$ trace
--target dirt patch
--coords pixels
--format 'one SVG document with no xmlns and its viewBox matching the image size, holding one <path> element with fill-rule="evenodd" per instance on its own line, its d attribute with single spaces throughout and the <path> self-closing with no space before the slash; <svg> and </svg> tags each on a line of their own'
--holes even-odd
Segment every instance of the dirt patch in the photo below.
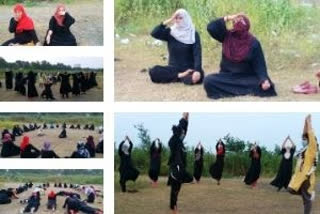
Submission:
<svg viewBox="0 0 320 214">
<path fill-rule="evenodd" d="M 52 91 L 54 96 L 56 100 L 55 101 L 86 101 L 103 101 L 103 76 L 98 76 L 97 78 L 98 86 L 89 90 L 84 94 L 82 94 L 79 96 L 74 96 L 70 93 L 68 99 L 63 99 L 60 95 L 60 83 L 58 83 L 52 86 Z M 46 99 L 42 99 L 40 96 L 44 88 L 40 88 L 38 83 L 36 85 L 39 96 L 34 98 L 29 99 L 27 96 L 23 96 L 17 92 L 13 90 L 6 90 L 5 87 L 4 80 L 1 80 L 3 86 L 0 90 L 0 101 L 46 101 Z"/>
<path fill-rule="evenodd" d="M 91 134 L 94 138 L 96 144 L 97 144 L 100 137 L 100 134 L 96 131 L 83 130 L 67 129 L 67 138 L 63 139 L 58 138 L 59 133 L 60 135 L 61 129 L 46 129 L 42 132 L 46 135 L 41 137 L 37 136 L 38 132 L 38 131 L 27 132 L 26 135 L 30 136 L 30 143 L 40 150 L 43 146 L 44 141 L 47 140 L 51 142 L 52 146 L 52 148 L 56 153 L 59 157 L 64 157 L 68 156 L 69 157 L 76 148 L 77 143 L 79 140 L 83 140 Z M 15 144 L 20 146 L 21 138 L 23 137 L 17 137 L 16 140 Z M 103 158 L 103 154 L 96 154 L 96 158 Z M 15 156 L 17 157 L 12 157 L 15 158 L 19 158 L 19 156 Z"/>
<path fill-rule="evenodd" d="M 77 40 L 79 46 L 103 46 L 103 0 L 78 0 L 66 5 L 67 9 L 70 13 L 76 20 L 76 22 L 71 28 L 72 33 L 74 34 Z M 49 25 L 49 21 L 51 17 L 54 13 L 57 3 L 46 2 L 40 3 L 35 6 L 26 8 L 28 15 L 34 19 L 35 27 L 39 40 L 43 43 Z M 14 36 L 9 32 L 5 26 L 9 26 L 9 21 L 12 16 L 12 10 L 13 6 L 0 6 L 0 17 L 2 29 L 0 32 L 1 44 L 9 39 Z"/>
<path fill-rule="evenodd" d="M 0 205 L 0 214 L 8 214 L 9 209 L 11 214 L 17 214 L 27 205 L 24 205 L 20 204 L 20 200 L 22 200 L 26 199 L 31 195 L 32 191 L 32 189 L 29 190 L 18 195 L 20 199 L 14 200 L 13 200 L 11 204 L 5 205 Z M 40 206 L 38 211 L 36 213 L 42 214 L 45 213 L 51 213 L 53 212 L 47 210 L 46 207 L 47 199 L 47 195 L 50 190 L 54 190 L 56 193 L 60 191 L 67 191 L 76 192 L 80 194 L 81 195 L 81 199 L 85 199 L 86 197 L 82 192 L 78 192 L 72 189 L 64 188 L 58 188 L 50 187 L 47 192 L 43 193 L 42 192 Z M 61 196 L 57 196 L 57 210 L 53 213 L 56 214 L 65 214 L 65 210 L 62 207 L 64 203 L 65 197 Z M 96 208 L 103 209 L 103 198 L 100 197 L 96 197 L 95 203 L 88 205 Z M 3 188 L 10 188 L 8 187 L 14 188 L 18 187 L 19 184 L 15 183 L 6 183 Z M 101 190 L 103 193 L 103 186 L 101 185 L 93 185 L 97 190 Z M 52 183 L 51 186 L 53 185 Z"/>
<path fill-rule="evenodd" d="M 149 68 L 155 65 L 166 65 L 168 60 L 163 57 L 167 55 L 166 45 L 165 43 L 160 47 L 153 47 L 149 44 L 155 41 L 146 36 L 141 36 L 139 37 L 132 37 L 129 44 L 122 44 L 120 40 L 116 39 L 115 52 L 115 100 L 118 101 L 214 101 L 211 99 L 207 98 L 203 85 L 199 85 L 190 87 L 180 83 L 162 84 L 156 84 L 152 83 L 147 72 L 140 72 L 144 68 Z M 314 85 L 318 85 L 315 75 L 318 67 L 314 67 L 310 66 L 303 70 L 297 70 L 293 64 L 292 68 L 282 68 L 276 71 L 269 69 L 269 74 L 273 82 L 275 83 L 278 96 L 269 98 L 262 98 L 250 96 L 246 96 L 231 98 L 220 99 L 217 101 L 315 101 L 320 100 L 320 94 L 312 95 L 299 95 L 291 93 L 291 88 L 305 80 L 310 80 Z M 219 63 L 220 59 L 203 58 L 203 65 L 206 75 L 219 71 Z"/>
<path fill-rule="evenodd" d="M 235 214 L 233 213 L 242 214 L 250 213 L 259 214 L 267 214 L 271 213 L 280 214 L 286 213 L 295 214 L 303 213 L 303 204 L 300 196 L 292 195 L 285 191 L 277 192 L 269 183 L 270 179 L 261 179 L 256 189 L 250 188 L 243 183 L 241 179 L 223 179 L 219 187 L 214 180 L 206 178 L 199 184 L 183 184 L 179 197 L 178 206 L 181 214 L 195 214 L 193 213 L 210 214 L 214 213 L 217 214 Z M 132 194 L 128 193 L 124 194 L 117 192 L 115 194 L 115 214 L 136 214 L 145 213 L 160 214 L 171 213 L 169 209 L 169 202 L 170 188 L 166 186 L 166 178 L 161 178 L 160 185 L 156 188 L 151 188 L 147 177 L 142 177 L 138 180 L 144 183 L 146 187 L 138 190 L 140 192 Z M 320 213 L 320 198 L 317 196 L 313 204 L 313 213 Z"/>
</svg>

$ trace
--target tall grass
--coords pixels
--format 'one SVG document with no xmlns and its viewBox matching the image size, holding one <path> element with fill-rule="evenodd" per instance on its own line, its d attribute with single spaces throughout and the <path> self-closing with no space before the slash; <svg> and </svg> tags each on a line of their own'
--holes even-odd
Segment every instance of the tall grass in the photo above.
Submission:
<svg viewBox="0 0 320 214">
<path fill-rule="evenodd" d="M 155 25 L 170 17 L 175 10 L 179 8 L 184 8 L 189 11 L 198 32 L 200 33 L 204 51 L 209 57 L 214 59 L 220 57 L 221 53 L 220 45 L 212 41 L 206 29 L 207 24 L 215 18 L 240 12 L 246 13 L 250 19 L 253 33 L 261 42 L 264 49 L 267 60 L 274 70 L 278 70 L 284 66 L 303 67 L 313 62 L 319 58 L 320 38 L 317 34 L 320 29 L 320 9 L 316 7 L 305 7 L 299 4 L 299 0 L 236 0 L 232 1 L 210 0 L 203 0 L 199 1 L 189 0 L 115 0 L 115 12 L 116 32 L 121 34 L 132 33 L 147 35 Z"/>
</svg>

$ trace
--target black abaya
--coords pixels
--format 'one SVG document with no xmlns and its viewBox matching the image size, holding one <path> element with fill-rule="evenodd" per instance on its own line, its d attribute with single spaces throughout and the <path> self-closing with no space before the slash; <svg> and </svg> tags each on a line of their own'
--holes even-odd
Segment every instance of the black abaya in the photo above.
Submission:
<svg viewBox="0 0 320 214">
<path fill-rule="evenodd" d="M 132 142 L 130 140 L 129 143 L 130 145 L 128 149 L 128 153 L 127 154 L 123 152 L 122 148 L 125 142 L 126 141 L 122 141 L 119 146 L 118 151 L 118 153 L 120 157 L 120 165 L 119 169 L 120 175 L 120 183 L 122 190 L 122 192 L 126 192 L 126 182 L 129 180 L 135 181 L 138 177 L 139 176 L 139 172 L 135 167 L 133 164 L 131 157 L 131 154 L 133 146 Z"/>
<path fill-rule="evenodd" d="M 8 142 L 3 142 L 3 143 L 1 151 L 1 157 L 7 157 L 16 156 L 20 154 L 20 148 L 16 145 L 12 142 L 14 141 L 6 141 Z"/>
<path fill-rule="evenodd" d="M 69 79 L 70 75 L 71 74 L 60 74 L 61 82 L 60 91 L 60 93 L 64 99 L 64 97 L 68 98 L 69 96 L 70 91 L 71 93 L 71 87 Z"/>
<path fill-rule="evenodd" d="M 79 78 L 78 74 L 72 74 L 73 80 L 72 94 L 77 96 L 80 95 L 80 85 Z"/>
<path fill-rule="evenodd" d="M 277 95 L 274 87 L 267 73 L 267 68 L 263 52 L 260 43 L 257 39 L 253 40 L 251 49 L 246 57 L 247 58 L 240 62 L 234 62 L 228 59 L 222 53 L 222 59 L 220 63 L 220 72 L 218 73 L 207 75 L 204 81 L 204 87 L 209 98 L 217 99 L 225 97 L 230 97 L 244 95 L 251 95 L 263 97 L 275 96 Z M 227 30 L 225 22 L 223 18 L 210 22 L 206 29 L 213 38 L 222 43 L 227 33 Z M 266 92 L 261 88 L 261 84 L 266 80 L 270 80 L 271 86 Z"/>
<path fill-rule="evenodd" d="M 202 147 L 202 145 L 200 149 L 197 147 L 194 152 L 194 159 L 195 157 L 194 164 L 194 169 L 193 176 L 196 180 L 198 183 L 200 180 L 202 175 L 203 169 L 203 157 L 204 151 Z"/>
<path fill-rule="evenodd" d="M 281 190 L 282 187 L 287 188 L 291 179 L 292 174 L 292 170 L 293 158 L 295 151 L 295 147 L 294 147 L 290 149 L 290 155 L 288 159 L 287 158 L 286 159 L 284 155 L 286 151 L 284 148 L 283 148 L 281 152 L 282 158 L 279 169 L 277 175 L 273 181 L 270 184 L 278 188 L 278 190 Z"/>
<path fill-rule="evenodd" d="M 38 95 L 38 93 L 35 85 L 36 83 L 36 78 L 37 74 L 31 71 L 28 74 L 28 97 L 30 98 L 37 97 Z"/>
<path fill-rule="evenodd" d="M 200 72 L 201 77 L 198 83 L 202 83 L 204 75 L 202 68 L 202 58 L 200 36 L 196 31 L 195 40 L 196 40 L 194 44 L 185 44 L 180 42 L 173 37 L 170 33 L 171 29 L 162 24 L 160 24 L 153 29 L 151 36 L 157 39 L 168 42 L 167 44 L 169 55 L 169 59 L 168 66 L 155 66 L 149 70 L 149 74 L 151 79 L 153 83 L 159 83 L 182 82 L 189 85 L 192 85 L 192 75 L 190 74 L 185 77 L 181 79 L 178 78 L 178 74 L 187 70 L 190 69 Z"/>
<path fill-rule="evenodd" d="M 40 155 L 40 151 L 32 145 L 30 143 L 22 152 L 21 150 L 20 157 L 23 158 L 38 158 Z"/>
<path fill-rule="evenodd" d="M 5 72 L 5 79 L 6 89 L 8 90 L 13 88 L 13 73 L 12 71 L 9 71 Z"/>
<path fill-rule="evenodd" d="M 52 32 L 50 43 L 48 45 L 46 39 L 44 45 L 47 46 L 76 46 L 77 44 L 76 39 L 72 33 L 71 34 L 70 27 L 75 23 L 75 19 L 68 13 L 66 13 L 65 16 L 63 23 L 63 26 L 58 25 L 57 21 L 56 21 L 55 17 L 51 17 L 49 24 L 49 30 L 47 31 L 51 30 Z"/>
<path fill-rule="evenodd" d="M 261 170 L 261 161 L 260 163 L 261 157 L 261 150 L 259 146 L 257 146 L 256 149 L 256 153 L 252 150 L 251 150 L 249 155 L 251 159 L 251 163 L 250 167 L 247 172 L 246 176 L 244 180 L 245 184 L 249 185 L 253 184 L 259 179 Z"/>
<path fill-rule="evenodd" d="M 161 163 L 161 159 L 162 145 L 160 142 L 156 148 L 156 143 L 157 142 L 153 141 L 150 148 L 150 166 L 148 174 L 149 174 L 149 177 L 152 181 L 157 182 L 158 180 L 159 175 L 160 171 Z"/>
<path fill-rule="evenodd" d="M 213 163 L 210 167 L 209 171 L 213 179 L 217 179 L 215 180 L 220 181 L 222 177 L 224 165 L 225 147 L 224 143 L 220 142 L 219 141 L 216 145 L 216 153 L 217 151 L 216 159 L 215 163 Z M 218 151 L 220 150 L 218 149 L 219 143 L 221 143 L 222 147 L 222 151 L 220 154 Z"/>
</svg>

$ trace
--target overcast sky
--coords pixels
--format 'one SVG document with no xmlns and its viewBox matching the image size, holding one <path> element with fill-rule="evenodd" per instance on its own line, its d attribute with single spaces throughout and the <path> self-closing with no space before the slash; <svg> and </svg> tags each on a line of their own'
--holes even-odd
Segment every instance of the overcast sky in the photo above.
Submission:
<svg viewBox="0 0 320 214">
<path fill-rule="evenodd" d="M 1 56 L 8 62 L 14 62 L 18 60 L 31 62 L 34 61 L 41 61 L 45 60 L 51 63 L 52 64 L 62 63 L 68 65 L 75 66 L 73 65 L 80 64 L 82 68 L 83 67 L 96 68 L 103 68 L 103 58 L 101 57 L 54 57 L 42 56 L 44 57 L 38 56 L 18 56 L 20 57 L 14 56 Z"/>
<path fill-rule="evenodd" d="M 213 149 L 218 139 L 229 133 L 233 136 L 245 140 L 256 141 L 261 145 L 266 146 L 268 150 L 273 150 L 276 144 L 280 145 L 289 134 L 299 149 L 301 146 L 301 138 L 302 130 L 306 113 L 190 113 L 190 119 L 188 133 L 185 140 L 189 146 L 195 146 L 200 139 L 207 149 Z M 172 133 L 171 130 L 172 125 L 177 124 L 181 117 L 181 113 L 115 113 L 115 140 L 117 144 L 128 134 L 133 139 L 134 143 L 138 143 L 137 132 L 133 126 L 137 124 L 143 123 L 146 128 L 149 129 L 152 139 L 159 137 L 166 146 Z M 320 133 L 320 113 L 313 113 L 313 126 L 316 134 Z"/>
</svg>

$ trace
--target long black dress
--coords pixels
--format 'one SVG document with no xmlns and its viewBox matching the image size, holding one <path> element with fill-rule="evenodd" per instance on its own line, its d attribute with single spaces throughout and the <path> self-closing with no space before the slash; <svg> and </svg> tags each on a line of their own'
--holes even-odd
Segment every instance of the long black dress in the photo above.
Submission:
<svg viewBox="0 0 320 214">
<path fill-rule="evenodd" d="M 70 91 L 71 93 L 71 87 L 69 79 L 70 75 L 71 74 L 60 74 L 61 82 L 60 91 L 60 93 L 64 99 L 64 97 L 68 98 L 69 96 Z"/>
<path fill-rule="evenodd" d="M 250 152 L 249 156 L 251 159 L 251 164 L 249 169 L 247 172 L 246 176 L 244 180 L 245 184 L 250 185 L 254 184 L 259 178 L 260 177 L 261 167 L 261 161 L 260 163 L 261 157 L 261 150 L 259 146 L 256 147 L 256 151 L 255 153 L 252 149 Z"/>
<path fill-rule="evenodd" d="M 92 88 L 98 86 L 96 79 L 96 73 L 94 72 L 90 72 L 89 80 L 89 84 L 90 88 Z"/>
<path fill-rule="evenodd" d="M 194 159 L 195 157 L 194 164 L 194 169 L 193 176 L 196 180 L 198 183 L 200 180 L 202 175 L 203 169 L 203 157 L 204 151 L 202 145 L 200 149 L 197 147 L 194 152 Z"/>
<path fill-rule="evenodd" d="M 31 71 L 28 74 L 28 97 L 30 98 L 39 96 L 38 95 L 38 93 L 35 85 L 36 83 L 36 78 L 37 74 Z"/>
<path fill-rule="evenodd" d="M 163 66 L 157 65 L 149 70 L 149 74 L 152 82 L 157 83 L 162 83 L 179 82 L 181 81 L 185 84 L 192 85 L 192 75 L 189 75 L 181 79 L 178 78 L 178 74 L 187 70 L 188 69 L 193 69 L 196 71 L 200 72 L 201 76 L 200 81 L 197 83 L 202 83 L 203 78 L 204 74 L 202 67 L 202 57 L 200 37 L 197 31 L 195 37 L 196 40 L 194 44 L 185 44 L 178 41 L 170 34 L 171 29 L 162 24 L 160 24 L 153 29 L 151 36 L 157 39 L 168 42 L 167 43 L 169 54 L 169 59 L 168 66 Z"/>
<path fill-rule="evenodd" d="M 153 141 L 150 148 L 150 161 L 149 176 L 152 181 L 156 182 L 158 181 L 159 173 L 160 175 L 161 159 L 162 145 L 163 144 L 159 143 L 157 148 L 155 144 L 157 142 Z"/>
<path fill-rule="evenodd" d="M 41 150 L 41 158 L 59 158 L 59 156 L 52 150 L 49 151 Z"/>
<path fill-rule="evenodd" d="M 49 28 L 48 32 L 50 30 L 53 32 L 51 36 L 50 44 L 47 44 L 46 39 L 44 45 L 47 46 L 76 46 L 77 44 L 75 36 L 71 33 L 70 28 L 75 22 L 75 20 L 69 13 L 65 13 L 65 18 L 63 22 L 63 26 L 58 25 L 58 24 L 54 16 L 51 17 L 49 24 Z"/>
<path fill-rule="evenodd" d="M 77 96 L 80 95 L 80 88 L 79 75 L 77 74 L 72 74 L 73 80 L 72 94 Z"/>
<path fill-rule="evenodd" d="M 225 97 L 230 97 L 244 95 L 251 95 L 263 97 L 273 96 L 277 95 L 274 87 L 267 73 L 267 68 L 263 52 L 260 43 L 257 39 L 254 39 L 252 46 L 245 60 L 237 63 L 227 59 L 222 53 L 222 59 L 220 63 L 220 72 L 218 73 L 207 75 L 204 81 L 204 87 L 209 98 L 217 99 Z M 207 27 L 208 32 L 213 38 L 222 43 L 227 33 L 226 25 L 223 18 L 211 22 Z M 261 83 L 266 80 L 270 80 L 271 86 L 266 92 L 261 87 Z"/>
<path fill-rule="evenodd" d="M 14 33 L 14 38 L 7 41 L 2 44 L 2 46 L 7 46 L 11 44 L 26 44 L 32 42 L 35 44 L 39 42 L 37 35 L 35 31 L 36 30 L 25 30 L 21 32 L 17 33 L 16 30 L 16 29 L 18 22 L 13 18 L 11 18 L 9 25 L 9 31 L 10 33 Z"/>
<path fill-rule="evenodd" d="M 213 179 L 215 179 L 219 182 L 221 180 L 223 172 L 224 165 L 225 149 L 225 144 L 222 142 L 218 142 L 216 145 L 216 152 L 217 152 L 215 164 L 214 162 L 210 167 L 209 171 Z M 219 143 L 221 143 L 223 149 L 219 150 Z"/>
<path fill-rule="evenodd" d="M 7 157 L 16 156 L 20 154 L 20 150 L 19 146 L 16 145 L 12 142 L 14 141 L 6 141 L 8 142 L 3 142 L 2 148 L 1 151 L 1 157 Z"/>
<path fill-rule="evenodd" d="M 15 85 L 14 89 L 15 91 L 19 91 L 19 82 L 20 84 L 23 77 L 23 74 L 21 72 L 17 72 L 19 73 L 16 73 L 15 78 Z"/>
<path fill-rule="evenodd" d="M 46 99 L 47 100 L 55 100 L 54 96 L 53 95 L 52 89 L 51 88 L 53 84 L 51 83 L 44 83 L 44 89 L 41 95 L 41 97 Z"/>
<path fill-rule="evenodd" d="M 126 141 L 122 141 L 119 146 L 118 151 L 118 153 L 120 157 L 120 165 L 119 169 L 120 175 L 120 183 L 122 191 L 122 192 L 126 192 L 126 182 L 130 180 L 134 181 L 138 178 L 139 174 L 139 172 L 135 167 L 133 164 L 131 157 L 131 154 L 133 146 L 132 142 L 130 140 L 129 143 L 130 145 L 128 149 L 128 153 L 123 152 L 123 146 L 125 142 Z"/>
<path fill-rule="evenodd" d="M 31 144 L 29 144 L 22 152 L 21 150 L 20 157 L 23 158 L 38 158 L 40 155 L 40 151 L 35 147 Z"/>
<path fill-rule="evenodd" d="M 6 89 L 8 90 L 13 88 L 13 73 L 12 71 L 9 71 L 5 72 L 5 79 Z"/>
<path fill-rule="evenodd" d="M 286 150 L 284 147 L 281 151 L 282 158 L 279 169 L 277 175 L 273 181 L 270 184 L 278 188 L 279 192 L 280 191 L 282 187 L 287 188 L 291 179 L 292 175 L 292 170 L 293 158 L 295 151 L 295 147 L 294 147 L 290 149 L 290 155 L 288 159 L 285 156 Z"/>
</svg>

